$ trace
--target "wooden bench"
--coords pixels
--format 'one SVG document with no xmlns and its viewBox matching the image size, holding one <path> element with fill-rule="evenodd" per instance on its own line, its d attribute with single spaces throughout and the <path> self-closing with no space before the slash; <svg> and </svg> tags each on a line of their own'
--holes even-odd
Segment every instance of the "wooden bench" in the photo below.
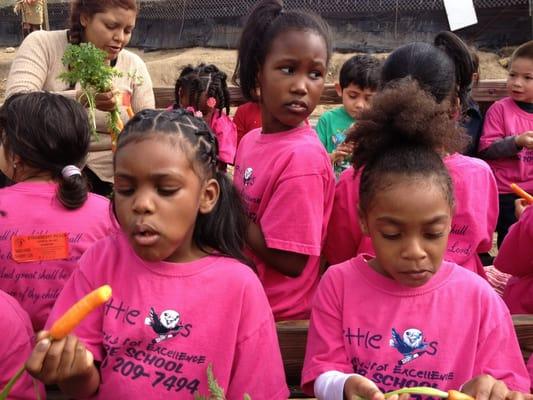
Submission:
<svg viewBox="0 0 533 400">
<path fill-rule="evenodd" d="M 474 100 L 479 104 L 483 112 L 495 101 L 507 95 L 505 80 L 483 80 L 473 87 L 472 95 Z M 165 108 L 174 102 L 174 87 L 154 87 L 154 91 L 156 103 L 156 108 Z M 333 84 L 326 84 L 320 100 L 319 104 L 324 105 L 337 105 L 343 102 L 336 92 Z M 229 89 L 232 108 L 245 102 L 239 87 L 231 86 Z"/>
<path fill-rule="evenodd" d="M 305 320 L 298 321 L 285 321 L 277 323 L 277 330 L 279 343 L 284 365 L 287 383 L 291 391 L 291 398 L 306 398 L 299 386 L 300 385 L 301 373 L 303 366 L 309 321 Z M 513 316 L 513 323 L 523 356 L 526 363 L 533 350 L 533 315 L 526 315 L 520 314 Z"/>
</svg>

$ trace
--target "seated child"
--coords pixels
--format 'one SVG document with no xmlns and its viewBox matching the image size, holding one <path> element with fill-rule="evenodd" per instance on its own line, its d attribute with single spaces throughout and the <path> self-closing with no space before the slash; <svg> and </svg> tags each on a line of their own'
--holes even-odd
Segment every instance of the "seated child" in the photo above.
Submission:
<svg viewBox="0 0 533 400">
<path fill-rule="evenodd" d="M 168 398 L 191 399 L 197 394 L 207 395 L 208 387 L 206 369 L 211 365 L 215 377 L 229 399 L 242 399 L 245 392 L 253 399 L 287 400 L 288 394 L 274 321 L 265 293 L 254 271 L 243 263 L 244 233 L 246 226 L 242 205 L 236 191 L 226 175 L 217 169 L 216 140 L 205 121 L 182 109 L 169 111 L 144 110 L 136 114 L 126 125 L 118 140 L 114 163 L 115 189 L 113 208 L 122 231 L 99 241 L 80 258 L 79 267 L 61 293 L 50 316 L 48 326 L 80 297 L 105 283 L 112 287 L 113 295 L 109 302 L 85 318 L 72 335 L 50 344 L 46 331 L 40 331 L 38 341 L 26 368 L 43 382 L 56 383 L 68 397 L 104 399 L 157 399 Z M 54 362 L 59 354 L 70 361 L 64 366 Z"/>
<path fill-rule="evenodd" d="M 0 189 L 0 288 L 18 300 L 29 315 L 36 331 L 43 329 L 51 308 L 68 278 L 77 267 L 77 261 L 87 248 L 114 229 L 110 213 L 110 204 L 106 198 L 88 192 L 87 182 L 81 171 L 86 160 L 90 139 L 89 125 L 86 111 L 80 104 L 63 96 L 44 92 L 11 95 L 0 109 L 0 170 L 16 184 Z"/>
<path fill-rule="evenodd" d="M 351 127 L 359 117 L 362 111 L 368 108 L 372 97 L 378 87 L 380 62 L 372 56 L 366 55 L 356 55 L 347 60 L 342 66 L 340 71 L 339 80 L 335 85 L 338 96 L 342 98 L 342 106 L 325 112 L 319 119 L 316 128 L 319 137 L 331 158 L 337 176 L 350 166 L 349 157 L 353 148 L 353 144 L 345 143 L 347 129 Z"/>
<path fill-rule="evenodd" d="M 513 275 L 512 276 L 505 287 L 503 298 L 512 314 L 533 314 L 533 206 L 525 207 L 525 201 L 520 199 L 516 203 L 516 213 L 519 219 L 510 229 L 506 237 L 498 251 L 498 255 L 494 261 L 495 266 L 499 271 Z"/>
<path fill-rule="evenodd" d="M 2 344 L 0 346 L 0 369 L 0 390 L 4 388 L 7 383 L 23 365 L 31 353 L 34 340 L 34 335 L 31 322 L 28 315 L 21 307 L 17 301 L 0 289 L 0 308 L 2 312 L 2 318 L 0 318 L 0 329 L 3 334 Z M 25 372 L 13 387 L 9 393 L 9 399 L 24 400 L 32 400 L 39 397 L 44 399 L 44 385 L 34 379 Z"/>
<path fill-rule="evenodd" d="M 201 64 L 196 67 L 188 66 L 183 69 L 175 85 L 175 108 L 190 108 L 198 116 L 202 116 L 216 136 L 218 142 L 220 169 L 225 170 L 228 164 L 234 164 L 237 141 L 237 128 L 229 116 L 230 98 L 226 80 L 228 76 L 212 64 Z"/>
<path fill-rule="evenodd" d="M 499 215 L 496 230 L 498 234 L 498 248 L 502 243 L 510 226 L 516 222 L 514 202 L 518 197 L 510 190 L 510 183 L 516 183 L 528 192 L 533 193 L 533 41 L 529 41 L 517 48 L 511 57 L 507 82 L 508 97 L 495 102 L 487 111 L 479 147 L 481 157 L 486 159 L 493 171 L 497 182 L 499 194 Z"/>
<path fill-rule="evenodd" d="M 363 254 L 328 269 L 320 282 L 312 307 L 307 346 L 302 376 L 302 386 L 305 392 L 320 399 L 352 399 L 354 395 L 373 400 L 383 400 L 383 393 L 404 387 L 426 386 L 444 390 L 459 389 L 474 397 L 496 399 L 510 398 L 514 391 L 529 392 L 530 382 L 508 310 L 503 302 L 484 279 L 452 262 L 443 261 L 452 222 L 454 199 L 452 181 L 441 157 L 433 148 L 434 140 L 446 130 L 456 130 L 456 123 L 447 116 L 446 109 L 440 105 L 425 91 L 412 92 L 403 82 L 375 94 L 372 107 L 358 122 L 354 135 L 358 145 L 354 152 L 355 168 L 361 169 L 360 200 L 358 206 L 362 230 L 371 238 L 376 257 Z"/>
</svg>

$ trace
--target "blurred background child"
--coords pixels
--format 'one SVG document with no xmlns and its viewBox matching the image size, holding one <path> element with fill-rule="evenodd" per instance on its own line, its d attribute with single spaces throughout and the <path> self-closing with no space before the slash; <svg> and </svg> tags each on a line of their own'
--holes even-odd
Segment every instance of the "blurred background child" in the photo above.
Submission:
<svg viewBox="0 0 533 400">
<path fill-rule="evenodd" d="M 183 69 L 175 85 L 175 107 L 190 108 L 205 120 L 217 137 L 219 148 L 219 157 L 220 167 L 223 171 L 228 164 L 234 164 L 237 141 L 237 131 L 235 125 L 229 116 L 230 98 L 226 80 L 228 76 L 212 64 L 200 64 L 196 67 L 188 66 Z"/>
<path fill-rule="evenodd" d="M 511 57 L 507 82 L 508 97 L 495 102 L 487 111 L 479 146 L 480 156 L 486 159 L 493 171 L 498 185 L 499 199 L 499 216 L 496 230 L 498 235 L 497 242 L 499 247 L 502 243 L 509 228 L 516 221 L 514 201 L 518 198 L 510 189 L 510 184 L 514 182 L 528 192 L 533 194 L 533 41 L 529 41 L 517 48 Z"/>
<path fill-rule="evenodd" d="M 357 55 L 350 58 L 342 65 L 339 76 L 339 81 L 334 84 L 338 96 L 342 98 L 342 106 L 328 111 L 321 115 L 316 126 L 317 133 L 322 143 L 330 156 L 337 177 L 350 166 L 349 158 L 353 150 L 353 144 L 345 142 L 346 132 L 358 119 L 362 111 L 369 107 L 372 96 L 378 88 L 381 63 L 374 57 L 367 55 Z"/>
<path fill-rule="evenodd" d="M 60 95 L 42 92 L 11 95 L 0 109 L 0 170 L 16 184 L 0 190 L 0 257 L 2 264 L 0 271 L 0 288 L 17 299 L 28 314 L 36 331 L 43 329 L 50 310 L 68 278 L 77 267 L 77 261 L 88 247 L 114 230 L 110 212 L 109 201 L 105 198 L 88 192 L 87 180 L 80 170 L 86 161 L 90 141 L 89 124 L 86 111 L 81 104 Z M 24 244 L 28 236 L 40 236 L 33 244 Z M 32 246 L 38 246 L 31 251 Z"/>
</svg>

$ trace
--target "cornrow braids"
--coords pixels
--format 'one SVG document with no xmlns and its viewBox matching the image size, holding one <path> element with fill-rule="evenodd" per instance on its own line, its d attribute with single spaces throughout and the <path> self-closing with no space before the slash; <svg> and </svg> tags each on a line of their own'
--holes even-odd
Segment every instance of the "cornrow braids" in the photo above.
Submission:
<svg viewBox="0 0 533 400">
<path fill-rule="evenodd" d="M 227 75 L 212 64 L 207 65 L 202 63 L 195 67 L 188 65 L 181 72 L 175 84 L 175 102 L 177 107 L 183 107 L 186 105 L 181 103 L 180 98 L 187 96 L 188 105 L 192 106 L 195 110 L 206 111 L 201 109 L 200 100 L 202 93 L 205 93 L 207 98 L 213 97 L 216 101 L 216 107 L 221 113 L 225 108 L 226 114 L 229 114 L 230 96 L 227 84 Z"/>
<path fill-rule="evenodd" d="M 246 264 L 251 264 L 243 252 L 247 225 L 244 209 L 240 196 L 232 183 L 226 175 L 217 169 L 218 161 L 218 143 L 216 137 L 202 118 L 195 117 L 193 113 L 181 108 L 177 108 L 170 111 L 166 111 L 147 109 L 136 114 L 125 126 L 118 140 L 116 152 L 114 156 L 114 164 L 116 159 L 116 155 L 130 143 L 137 143 L 151 140 L 155 136 L 163 136 L 169 138 L 173 144 L 177 145 L 189 159 L 193 168 L 200 180 L 216 179 L 220 188 L 220 194 L 217 204 L 209 214 L 198 214 L 193 234 L 193 239 L 198 248 L 206 252 L 214 250 L 223 255 L 235 258 Z"/>
</svg>

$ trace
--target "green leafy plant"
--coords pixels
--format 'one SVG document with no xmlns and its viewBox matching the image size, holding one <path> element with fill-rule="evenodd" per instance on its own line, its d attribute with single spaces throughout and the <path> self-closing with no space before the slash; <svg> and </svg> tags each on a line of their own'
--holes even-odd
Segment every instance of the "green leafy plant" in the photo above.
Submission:
<svg viewBox="0 0 533 400">
<path fill-rule="evenodd" d="M 58 76 L 59 78 L 70 84 L 75 84 L 79 82 L 82 93 L 82 98 L 86 100 L 88 106 L 91 131 L 94 137 L 98 138 L 96 130 L 96 122 L 95 118 L 96 102 L 95 97 L 97 93 L 109 92 L 112 88 L 112 81 L 114 77 L 122 76 L 121 72 L 106 63 L 107 53 L 97 48 L 91 43 L 82 43 L 78 45 L 69 44 L 67 47 L 62 59 L 63 64 L 69 69 Z M 115 138 L 119 134 L 123 127 L 117 102 L 114 110 L 110 112 L 107 121 L 107 126 L 110 133 Z"/>
<path fill-rule="evenodd" d="M 212 369 L 212 365 L 210 364 L 207 369 L 208 384 L 209 396 L 204 396 L 195 393 L 194 400 L 226 400 L 225 394 L 223 388 L 219 386 L 219 385 L 214 376 Z M 251 398 L 248 394 L 244 394 L 244 400 L 251 400 Z"/>
</svg>

